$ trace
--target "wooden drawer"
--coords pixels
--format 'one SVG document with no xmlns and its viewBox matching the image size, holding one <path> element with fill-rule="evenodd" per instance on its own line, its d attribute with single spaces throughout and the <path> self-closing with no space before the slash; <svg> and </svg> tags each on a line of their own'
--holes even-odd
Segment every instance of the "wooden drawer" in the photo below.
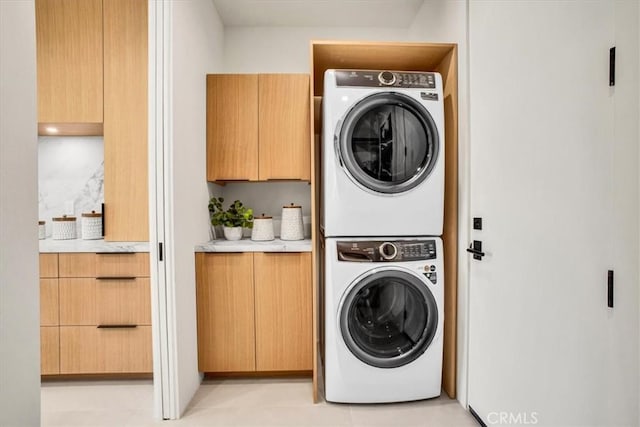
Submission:
<svg viewBox="0 0 640 427">
<path fill-rule="evenodd" d="M 61 253 L 59 260 L 60 272 L 60 277 L 69 277 L 73 278 L 84 277 L 149 277 L 149 253 L 107 253 L 103 254 L 87 253 Z"/>
<path fill-rule="evenodd" d="M 139 277 L 149 277 L 149 253 L 110 253 L 108 254 L 96 254 L 96 277 L 120 277 L 124 276 Z"/>
<path fill-rule="evenodd" d="M 40 327 L 40 340 L 41 362 L 41 375 L 54 375 L 60 373 L 59 356 L 60 358 L 59 337 L 59 328 L 56 326 L 52 327 Z"/>
<path fill-rule="evenodd" d="M 39 256 L 39 262 L 40 266 L 39 269 L 41 278 L 58 278 L 58 253 L 40 253 Z"/>
<path fill-rule="evenodd" d="M 133 328 L 98 328 L 94 326 L 60 326 L 60 374 L 120 373 L 152 373 L 152 353 L 151 326 L 140 326 Z"/>
<path fill-rule="evenodd" d="M 43 279 L 40 279 L 40 326 L 55 326 L 59 325 L 59 308 L 58 285 L 58 279 L 47 278 Z"/>
<path fill-rule="evenodd" d="M 123 280 L 80 278 L 65 278 L 60 280 L 60 324 L 66 326 L 95 325 L 151 325 L 150 290 L 149 278 L 135 278 Z"/>
</svg>

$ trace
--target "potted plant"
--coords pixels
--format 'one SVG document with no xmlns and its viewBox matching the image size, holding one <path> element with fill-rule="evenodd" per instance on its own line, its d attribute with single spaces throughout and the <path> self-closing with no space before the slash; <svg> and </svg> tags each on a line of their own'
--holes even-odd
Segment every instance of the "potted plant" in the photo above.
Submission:
<svg viewBox="0 0 640 427">
<path fill-rule="evenodd" d="M 228 240 L 240 240 L 242 237 L 242 232 L 243 228 L 253 228 L 253 210 L 244 206 L 239 200 L 235 200 L 226 211 L 223 207 L 224 198 L 220 198 L 212 197 L 209 202 L 208 207 L 212 226 L 222 225 L 225 238 Z"/>
</svg>

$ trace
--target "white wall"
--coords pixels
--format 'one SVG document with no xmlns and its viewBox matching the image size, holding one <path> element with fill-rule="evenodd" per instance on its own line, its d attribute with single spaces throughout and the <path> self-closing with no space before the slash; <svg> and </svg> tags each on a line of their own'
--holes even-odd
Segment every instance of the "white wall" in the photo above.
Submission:
<svg viewBox="0 0 640 427">
<path fill-rule="evenodd" d="M 332 27 L 226 27 L 225 32 L 224 71 L 230 73 L 310 73 L 310 55 L 309 48 L 311 40 L 349 40 L 372 41 L 402 41 L 407 39 L 407 30 L 399 28 L 378 28 L 364 27 L 354 28 Z"/>
<path fill-rule="evenodd" d="M 452 43 L 458 43 L 458 88 L 459 176 L 458 194 L 459 208 L 459 253 L 458 280 L 458 302 L 457 373 L 457 398 L 465 407 L 467 403 L 468 314 L 468 257 L 465 250 L 469 241 L 469 155 L 469 76 L 468 53 L 468 7 L 466 0 L 431 0 L 423 3 L 408 31 L 409 40 L 414 41 Z"/>
<path fill-rule="evenodd" d="M 207 206 L 209 197 L 206 176 L 206 73 L 221 72 L 223 45 L 223 26 L 211 0 L 184 0 L 172 2 L 172 96 L 172 122 L 173 132 L 170 142 L 172 157 L 169 167 L 172 187 L 170 193 L 173 219 L 171 232 L 173 248 L 174 277 L 168 277 L 169 286 L 174 286 L 175 304 L 173 308 L 177 321 L 175 332 L 177 343 L 176 353 L 179 379 L 178 399 L 180 406 L 178 413 L 182 414 L 199 384 L 200 378 L 197 368 L 197 343 L 194 246 L 209 239 L 209 223 Z"/>
<path fill-rule="evenodd" d="M 0 1 L 0 426 L 38 426 L 40 422 L 40 391 L 39 298 L 37 220 L 37 139 L 35 24 L 34 1 Z"/>
</svg>

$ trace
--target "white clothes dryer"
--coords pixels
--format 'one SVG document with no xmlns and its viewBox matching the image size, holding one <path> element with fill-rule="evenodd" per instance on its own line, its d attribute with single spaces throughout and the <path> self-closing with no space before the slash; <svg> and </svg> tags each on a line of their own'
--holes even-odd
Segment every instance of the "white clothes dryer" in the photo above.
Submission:
<svg viewBox="0 0 640 427">
<path fill-rule="evenodd" d="M 321 226 L 326 237 L 442 235 L 444 199 L 444 116 L 442 82 L 440 74 L 433 72 L 410 72 L 354 70 L 326 70 L 324 77 L 323 111 L 322 192 Z"/>
<path fill-rule="evenodd" d="M 441 391 L 443 340 L 444 302 L 443 252 L 441 238 L 353 238 L 349 239 L 329 238 L 325 239 L 325 373 L 325 397 L 328 402 L 367 403 L 411 401 L 439 396 Z"/>
</svg>

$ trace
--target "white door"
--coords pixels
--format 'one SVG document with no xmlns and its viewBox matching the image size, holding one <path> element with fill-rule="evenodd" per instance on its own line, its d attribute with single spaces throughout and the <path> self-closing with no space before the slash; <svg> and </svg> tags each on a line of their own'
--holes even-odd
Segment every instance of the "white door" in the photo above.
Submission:
<svg viewBox="0 0 640 427">
<path fill-rule="evenodd" d="M 628 419 L 637 424 L 637 384 L 635 390 L 635 420 L 631 415 L 632 409 L 613 414 L 609 403 L 630 398 L 630 388 L 615 384 L 609 377 L 615 354 L 635 351 L 635 362 L 627 374 L 637 382 L 637 290 L 633 301 L 616 298 L 617 304 L 635 307 L 635 325 L 629 325 L 631 345 L 611 339 L 611 327 L 617 309 L 607 308 L 607 272 L 617 260 L 612 259 L 614 156 L 614 90 L 609 87 L 609 49 L 614 43 L 614 1 L 471 1 L 469 10 L 470 76 L 471 215 L 483 219 L 482 230 L 471 230 L 472 239 L 482 241 L 485 256 L 480 262 L 470 256 L 469 373 L 468 404 L 487 425 L 627 425 Z M 637 193 L 637 149 L 628 153 L 635 156 L 635 188 Z M 637 223 L 634 243 L 637 251 Z"/>
</svg>

